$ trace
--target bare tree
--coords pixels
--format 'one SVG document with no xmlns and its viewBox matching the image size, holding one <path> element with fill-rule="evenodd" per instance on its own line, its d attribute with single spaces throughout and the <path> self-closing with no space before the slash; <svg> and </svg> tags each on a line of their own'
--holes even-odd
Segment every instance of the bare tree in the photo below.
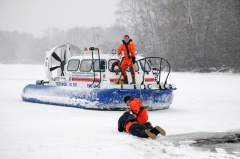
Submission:
<svg viewBox="0 0 240 159">
<path fill-rule="evenodd" d="M 233 56 L 240 57 L 237 53 L 239 49 L 239 45 L 235 44 L 239 42 L 239 1 L 240 0 L 231 0 L 227 1 L 223 0 L 204 0 L 200 1 L 196 0 L 167 0 L 132 0 L 127 2 L 120 1 L 121 5 L 118 10 L 118 15 L 128 29 L 132 31 L 137 40 L 139 51 L 147 52 L 152 55 L 157 55 L 162 56 L 170 60 L 176 70 L 191 70 L 195 69 L 207 72 L 215 68 L 219 69 L 222 67 L 238 68 L 239 64 L 230 65 L 230 61 L 234 61 Z"/>
</svg>

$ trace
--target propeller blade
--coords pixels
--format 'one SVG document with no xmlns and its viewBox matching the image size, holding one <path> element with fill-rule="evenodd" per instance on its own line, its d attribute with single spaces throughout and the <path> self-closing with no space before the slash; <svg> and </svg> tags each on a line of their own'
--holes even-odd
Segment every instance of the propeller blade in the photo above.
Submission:
<svg viewBox="0 0 240 159">
<path fill-rule="evenodd" d="M 61 60 L 59 56 L 54 52 L 52 53 L 52 57 L 54 57 L 54 59 L 55 59 L 60 62 L 61 62 Z"/>
<path fill-rule="evenodd" d="M 56 67 L 52 67 L 51 66 L 50 71 L 52 71 L 62 66 L 54 66 Z"/>
</svg>

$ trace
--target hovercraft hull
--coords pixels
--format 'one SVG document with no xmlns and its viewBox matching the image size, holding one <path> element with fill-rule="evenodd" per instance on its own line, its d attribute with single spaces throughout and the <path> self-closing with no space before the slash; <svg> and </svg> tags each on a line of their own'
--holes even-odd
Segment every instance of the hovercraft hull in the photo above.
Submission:
<svg viewBox="0 0 240 159">
<path fill-rule="evenodd" d="M 160 90 L 148 89 L 115 89 L 117 88 L 111 89 L 92 89 L 90 88 L 86 89 L 82 89 L 71 87 L 56 86 L 42 85 L 29 84 L 23 89 L 22 93 L 22 97 L 23 101 L 31 102 L 36 103 L 48 104 L 73 107 L 88 109 L 107 110 L 124 110 L 129 109 L 124 102 L 123 99 L 125 95 L 130 95 L 134 97 L 138 98 L 143 102 L 144 106 L 148 106 L 148 110 L 152 110 L 167 109 L 172 103 L 174 95 L 173 94 L 173 89 Z"/>
</svg>

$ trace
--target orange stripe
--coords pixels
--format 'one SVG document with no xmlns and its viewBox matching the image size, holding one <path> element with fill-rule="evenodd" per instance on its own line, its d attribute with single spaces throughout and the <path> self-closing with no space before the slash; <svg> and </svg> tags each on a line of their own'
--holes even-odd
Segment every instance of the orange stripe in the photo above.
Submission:
<svg viewBox="0 0 240 159">
<path fill-rule="evenodd" d="M 116 81 L 118 81 L 119 78 L 110 78 L 110 80 L 111 82 Z M 122 79 L 121 77 L 120 81 L 124 81 L 123 77 Z"/>
<path fill-rule="evenodd" d="M 132 125 L 138 123 L 136 122 L 128 122 L 125 127 L 126 127 L 126 132 L 129 133 L 129 129 Z"/>
<path fill-rule="evenodd" d="M 145 82 L 155 82 L 157 81 L 153 78 L 145 78 Z"/>
</svg>

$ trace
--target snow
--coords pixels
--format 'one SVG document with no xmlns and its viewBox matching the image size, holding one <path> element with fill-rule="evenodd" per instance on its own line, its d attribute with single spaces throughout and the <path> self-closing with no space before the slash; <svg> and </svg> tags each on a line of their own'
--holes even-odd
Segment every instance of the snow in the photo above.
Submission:
<svg viewBox="0 0 240 159">
<path fill-rule="evenodd" d="M 130 158 L 147 159 L 163 158 L 167 159 L 178 158 L 240 158 L 240 149 L 236 150 L 231 154 L 227 153 L 225 149 L 220 147 L 213 152 L 209 150 L 202 150 L 190 145 L 195 142 L 192 139 L 184 140 L 187 133 L 198 133 L 199 139 L 204 132 L 214 133 L 223 132 L 240 132 L 240 75 L 229 73 L 171 73 L 168 82 L 176 85 L 177 89 L 174 93 L 175 96 L 172 104 L 169 109 L 149 112 L 149 119 L 153 125 L 158 125 L 165 129 L 167 133 L 167 137 L 158 136 L 156 140 L 138 138 L 128 134 L 118 132 L 117 127 L 118 118 L 122 115 L 123 111 L 97 111 L 66 107 L 23 102 L 21 99 L 21 92 L 25 85 L 32 83 L 40 79 L 45 79 L 44 67 L 39 65 L 14 65 L 0 64 L 0 159 L 40 159 L 45 158 L 58 159 L 69 158 L 73 159 L 86 158 L 103 158 L 107 159 L 118 158 Z M 176 135 L 180 136 L 178 140 L 178 145 L 174 144 Z M 239 146 L 239 144 L 235 144 L 234 146 Z"/>
</svg>

